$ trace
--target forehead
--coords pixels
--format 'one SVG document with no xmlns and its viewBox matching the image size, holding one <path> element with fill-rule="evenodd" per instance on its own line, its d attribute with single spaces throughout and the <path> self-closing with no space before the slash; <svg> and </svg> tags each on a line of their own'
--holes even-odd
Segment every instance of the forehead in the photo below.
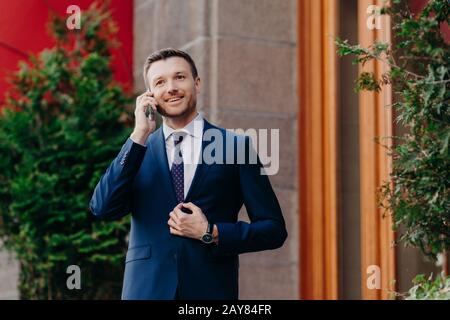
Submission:
<svg viewBox="0 0 450 320">
<path fill-rule="evenodd" d="M 169 58 L 157 61 L 151 64 L 147 74 L 147 76 L 151 81 L 159 77 L 164 77 L 169 76 L 177 72 L 190 72 L 190 66 L 188 62 L 184 58 L 178 57 L 169 57 Z"/>
</svg>

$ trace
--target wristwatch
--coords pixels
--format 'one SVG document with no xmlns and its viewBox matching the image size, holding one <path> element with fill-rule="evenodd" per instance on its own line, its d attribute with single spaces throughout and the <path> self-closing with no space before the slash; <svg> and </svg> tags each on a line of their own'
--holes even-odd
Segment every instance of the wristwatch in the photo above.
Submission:
<svg viewBox="0 0 450 320">
<path fill-rule="evenodd" d="M 201 238 L 201 241 L 206 244 L 209 244 L 213 242 L 213 225 L 210 223 L 208 223 L 206 232 L 204 234 Z"/>
</svg>

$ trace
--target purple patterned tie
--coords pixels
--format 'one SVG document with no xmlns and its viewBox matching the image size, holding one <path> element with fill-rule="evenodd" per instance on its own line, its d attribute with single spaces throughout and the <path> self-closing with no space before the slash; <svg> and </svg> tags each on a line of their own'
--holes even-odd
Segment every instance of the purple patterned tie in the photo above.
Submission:
<svg viewBox="0 0 450 320">
<path fill-rule="evenodd" d="M 175 147 L 174 158 L 173 163 L 171 169 L 172 182 L 174 186 L 176 197 L 178 203 L 183 202 L 184 198 L 184 165 L 181 150 L 180 148 L 184 135 L 178 133 L 174 133 L 174 141 Z"/>
</svg>

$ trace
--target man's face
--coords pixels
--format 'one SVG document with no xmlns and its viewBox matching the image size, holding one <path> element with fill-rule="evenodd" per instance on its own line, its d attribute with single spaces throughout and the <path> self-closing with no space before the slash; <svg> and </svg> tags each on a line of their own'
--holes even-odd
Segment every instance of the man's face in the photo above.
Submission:
<svg viewBox="0 0 450 320">
<path fill-rule="evenodd" d="M 197 95 L 200 88 L 200 78 L 194 80 L 189 63 L 184 59 L 180 57 L 171 57 L 164 60 L 157 61 L 151 64 L 147 74 L 147 79 L 150 86 L 150 91 L 153 92 L 155 98 L 159 105 L 158 112 L 162 115 L 166 117 L 178 118 L 190 115 L 196 108 Z"/>
</svg>

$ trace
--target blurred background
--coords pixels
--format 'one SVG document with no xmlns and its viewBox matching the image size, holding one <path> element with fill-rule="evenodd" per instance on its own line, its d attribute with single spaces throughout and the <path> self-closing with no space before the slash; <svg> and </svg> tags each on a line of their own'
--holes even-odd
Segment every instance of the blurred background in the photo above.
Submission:
<svg viewBox="0 0 450 320">
<path fill-rule="evenodd" d="M 382 217 L 382 210 L 378 207 L 376 191 L 387 178 L 391 163 L 383 148 L 375 143 L 375 137 L 402 133 L 403 129 L 394 123 L 392 111 L 382 107 L 393 100 L 388 87 L 377 93 L 355 93 L 354 88 L 359 69 L 348 57 L 338 58 L 333 38 L 337 36 L 352 43 L 370 44 L 376 39 L 391 40 L 391 25 L 387 19 L 382 19 L 380 28 L 368 28 L 369 5 L 382 5 L 381 1 L 353 0 L 111 0 L 109 7 L 118 28 L 117 38 L 121 45 L 113 49 L 110 67 L 117 82 L 130 94 L 138 94 L 144 91 L 142 68 L 146 57 L 158 48 L 173 47 L 187 51 L 195 61 L 204 86 L 197 106 L 211 122 L 226 128 L 253 128 L 280 129 L 280 171 L 270 179 L 281 205 L 290 237 L 280 250 L 247 254 L 240 256 L 240 299 L 388 299 L 390 289 L 405 293 L 411 286 L 411 279 L 418 273 L 440 272 L 443 266 L 427 260 L 417 249 L 393 244 L 396 234 L 391 230 L 391 219 Z M 47 32 L 50 11 L 67 17 L 66 8 L 74 4 L 80 6 L 82 15 L 93 1 L 87 0 L 1 0 L 0 9 L 0 105 L 5 103 L 4 94 L 11 86 L 6 77 L 18 70 L 18 62 L 55 44 Z M 0 299 L 19 299 L 19 264 L 12 252 L 2 249 L 0 253 Z M 366 284 L 371 272 L 369 266 L 379 266 L 381 280 L 379 288 L 369 288 Z M 410 0 L 412 11 L 419 12 L 428 0 Z M 373 61 L 373 69 L 382 70 L 383 66 Z M 241 218 L 248 219 L 243 208 Z M 447 27 L 443 32 L 448 39 L 449 33 Z"/>
</svg>

